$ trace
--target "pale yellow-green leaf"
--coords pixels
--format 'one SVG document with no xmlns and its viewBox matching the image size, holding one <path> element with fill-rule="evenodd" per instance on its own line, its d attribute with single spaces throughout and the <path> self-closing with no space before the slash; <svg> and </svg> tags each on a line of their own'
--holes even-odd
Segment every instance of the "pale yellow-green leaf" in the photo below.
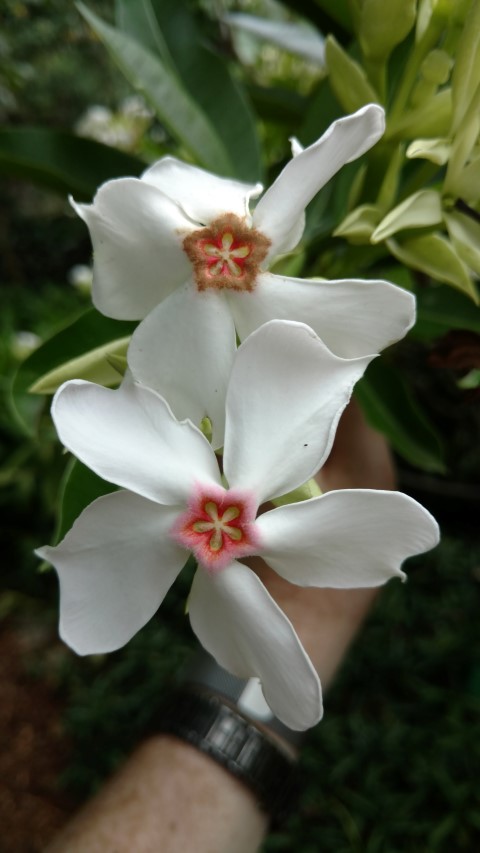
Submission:
<svg viewBox="0 0 480 853">
<path fill-rule="evenodd" d="M 480 155 L 477 155 L 471 162 L 463 168 L 457 178 L 455 185 L 455 194 L 460 198 L 467 202 L 476 205 L 480 199 Z"/>
<path fill-rule="evenodd" d="M 50 371 L 36 381 L 29 389 L 30 393 L 43 394 L 53 394 L 64 381 L 72 379 L 82 379 L 95 382 L 102 385 L 111 386 L 118 384 L 119 380 L 119 373 L 109 362 L 109 356 L 124 356 L 127 351 L 130 338 L 126 337 L 112 341 L 100 347 L 94 349 L 77 358 L 71 360 Z"/>
<path fill-rule="evenodd" d="M 451 150 L 451 142 L 447 139 L 441 138 L 439 139 L 416 139 L 409 145 L 406 151 L 406 157 L 409 159 L 425 159 L 437 165 L 443 165 L 448 161 Z"/>
<path fill-rule="evenodd" d="M 456 132 L 469 106 L 480 81 L 480 0 L 473 0 L 467 13 L 464 26 L 457 47 L 455 66 L 452 76 L 452 95 L 453 99 L 452 130 Z"/>
<path fill-rule="evenodd" d="M 378 95 L 369 82 L 362 66 L 350 57 L 338 43 L 331 34 L 326 40 L 325 54 L 330 83 L 332 89 L 338 100 L 346 112 L 353 112 L 366 104 L 379 101 Z"/>
<path fill-rule="evenodd" d="M 414 109 L 407 110 L 395 121 L 388 124 L 384 139 L 397 138 L 407 139 L 420 136 L 433 137 L 448 137 L 451 121 L 452 104 L 451 89 L 446 88 L 435 94 L 429 101 Z"/>
<path fill-rule="evenodd" d="M 394 234 L 404 229 L 428 227 L 439 224 L 442 220 L 442 205 L 440 193 L 430 190 L 420 190 L 403 201 L 387 214 L 377 227 L 371 238 L 371 243 L 378 243 L 387 239 Z"/>
<path fill-rule="evenodd" d="M 474 368 L 463 377 L 457 381 L 457 385 L 460 389 L 465 390 L 472 390 L 480 387 L 480 369 Z"/>
<path fill-rule="evenodd" d="M 386 244 L 390 252 L 401 262 L 412 268 L 425 273 L 440 282 L 449 284 L 465 293 L 478 304 L 477 293 L 467 266 L 461 259 L 448 239 L 438 233 L 432 233 L 400 243 L 391 238 Z"/>
<path fill-rule="evenodd" d="M 321 496 L 322 493 L 314 477 L 302 485 L 294 490 L 284 495 L 274 499 L 271 502 L 276 506 L 280 506 L 310 499 L 316 497 Z"/>
<path fill-rule="evenodd" d="M 110 365 L 116 370 L 120 377 L 122 377 L 125 375 L 128 365 L 126 356 L 118 355 L 111 353 L 107 355 L 107 360 Z"/>
<path fill-rule="evenodd" d="M 468 162 L 479 135 L 480 129 L 480 82 L 459 124 L 452 143 L 452 148 L 444 184 L 444 191 L 453 195 L 459 195 L 458 184 L 463 170 Z"/>
<path fill-rule="evenodd" d="M 457 211 L 453 211 L 445 216 L 445 222 L 453 245 L 462 259 L 474 272 L 480 278 L 480 224 L 469 217 Z"/>
<path fill-rule="evenodd" d="M 360 19 L 358 36 L 364 56 L 370 60 L 383 61 L 387 59 L 394 47 L 402 41 L 414 26 L 416 15 L 416 0 L 388 0 L 388 4 L 383 0 L 363 0 Z"/>
<path fill-rule="evenodd" d="M 353 244 L 369 244 L 370 238 L 382 216 L 382 209 L 376 205 L 366 204 L 358 207 L 349 213 L 334 231 L 332 236 L 343 237 Z"/>
<path fill-rule="evenodd" d="M 404 160 L 404 146 L 401 142 L 396 147 L 390 157 L 388 166 L 377 197 L 377 204 L 383 211 L 391 209 L 397 195 L 400 175 Z"/>
</svg>

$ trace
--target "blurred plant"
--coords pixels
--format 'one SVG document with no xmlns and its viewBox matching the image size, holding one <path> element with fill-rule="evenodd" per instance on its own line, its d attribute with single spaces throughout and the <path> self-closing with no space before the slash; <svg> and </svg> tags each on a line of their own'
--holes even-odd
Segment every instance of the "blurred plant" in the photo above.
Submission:
<svg viewBox="0 0 480 853">
<path fill-rule="evenodd" d="M 81 2 L 77 7 L 146 106 L 146 111 L 101 112 L 103 143 L 58 131 L 8 128 L 0 133 L 0 167 L 88 201 L 100 183 L 124 175 L 140 175 L 146 167 L 143 159 L 111 148 L 121 140 L 148 160 L 168 152 L 218 174 L 250 182 L 274 180 L 287 153 L 286 140 L 291 133 L 305 146 L 318 138 L 334 118 L 375 101 L 385 106 L 388 127 L 380 144 L 333 178 L 308 206 L 305 234 L 293 253 L 276 261 L 275 274 L 316 278 L 389 278 L 416 294 L 419 319 L 407 343 L 390 349 L 370 367 L 356 392 L 370 422 L 385 432 L 395 450 L 413 467 L 442 474 L 465 453 L 469 458 L 476 417 L 465 410 L 467 397 L 454 376 L 455 410 L 464 423 L 453 435 L 444 411 L 431 422 L 419 404 L 418 393 L 429 404 L 428 353 L 433 341 L 455 328 L 479 334 L 476 279 L 480 271 L 479 174 L 480 0 L 394 0 L 387 15 L 380 0 L 354 0 L 333 5 L 326 0 L 278 5 L 243 3 L 236 18 L 232 3 L 192 3 L 185 0 L 116 0 L 114 24 L 107 23 Z M 37 350 L 20 368 L 13 390 L 14 404 L 28 423 L 27 390 L 51 394 L 65 378 L 76 376 L 115 385 L 125 367 L 125 352 L 135 324 L 110 320 L 91 309 Z M 312 78 L 310 57 L 294 59 L 310 84 L 297 92 L 281 78 L 284 49 L 273 45 L 269 69 L 258 52 L 245 67 L 236 54 L 230 27 L 268 32 L 273 8 L 273 37 L 292 50 L 283 26 L 290 21 L 298 50 L 322 42 L 311 35 L 315 27 L 324 37 L 326 69 Z M 72 520 L 74 511 L 98 494 L 99 485 L 75 462 L 65 483 L 63 519 Z M 153 115 L 158 137 L 141 135 Z M 263 14 L 263 23 L 252 23 L 251 12 Z M 475 386 L 476 372 L 464 379 Z"/>
</svg>

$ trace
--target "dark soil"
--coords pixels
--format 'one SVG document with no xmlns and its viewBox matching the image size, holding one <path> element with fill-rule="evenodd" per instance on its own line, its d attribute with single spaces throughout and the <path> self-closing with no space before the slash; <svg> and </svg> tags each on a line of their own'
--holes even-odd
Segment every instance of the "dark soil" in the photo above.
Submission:
<svg viewBox="0 0 480 853">
<path fill-rule="evenodd" d="M 36 627 L 7 624 L 0 631 L 0 679 L 1 689 L 0 712 L 0 853 L 36 853 L 43 850 L 46 844 L 67 819 L 74 805 L 60 789 L 59 778 L 68 763 L 69 745 L 61 723 L 62 705 L 53 686 L 40 679 L 34 672 L 39 651 L 51 654 L 52 648 Z"/>
</svg>

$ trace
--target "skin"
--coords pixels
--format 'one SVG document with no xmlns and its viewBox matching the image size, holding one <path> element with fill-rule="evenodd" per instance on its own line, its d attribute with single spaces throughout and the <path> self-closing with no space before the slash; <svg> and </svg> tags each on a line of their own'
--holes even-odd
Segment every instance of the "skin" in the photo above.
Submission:
<svg viewBox="0 0 480 853">
<path fill-rule="evenodd" d="M 179 853 L 194 849 L 198 853 L 256 853 L 268 829 L 268 818 L 259 808 L 253 796 L 245 786 L 212 760 L 189 745 L 169 736 L 159 735 L 143 743 L 120 770 L 68 825 L 48 849 L 47 853 Z M 372 603 L 378 590 L 301 589 L 290 584 L 277 575 L 260 559 L 252 558 L 249 562 L 295 626 L 302 642 L 319 673 L 324 689 L 330 684 Z M 389 450 L 383 438 L 368 427 L 354 400 L 347 408 L 340 422 L 332 452 L 317 479 L 322 491 L 345 488 L 370 488 L 391 489 L 395 488 L 395 475 Z"/>
</svg>

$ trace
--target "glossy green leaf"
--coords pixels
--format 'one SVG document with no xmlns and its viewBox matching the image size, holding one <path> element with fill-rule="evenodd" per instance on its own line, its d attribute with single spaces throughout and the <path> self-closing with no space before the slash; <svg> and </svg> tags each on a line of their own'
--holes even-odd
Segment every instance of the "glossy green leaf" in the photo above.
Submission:
<svg viewBox="0 0 480 853">
<path fill-rule="evenodd" d="M 417 0 L 389 0 L 388 5 L 385 4 L 385 0 L 363 0 L 361 7 L 358 35 L 364 56 L 369 59 L 377 62 L 386 60 L 395 46 L 401 42 L 406 37 L 415 24 Z"/>
<path fill-rule="evenodd" d="M 433 226 L 442 223 L 442 202 L 440 193 L 431 190 L 420 190 L 400 203 L 384 217 L 372 235 L 371 242 L 376 243 L 381 242 L 399 231 L 412 228 L 420 228 Z"/>
<path fill-rule="evenodd" d="M 480 311 L 467 296 L 449 287 L 437 285 L 419 289 L 416 295 L 417 307 L 417 322 L 410 334 L 414 337 L 423 340 L 430 340 L 440 337 L 451 329 L 464 329 L 480 333 Z"/>
<path fill-rule="evenodd" d="M 282 6 L 291 9 L 296 18 L 300 17 L 313 23 L 320 33 L 326 34 L 332 33 L 342 41 L 349 40 L 353 31 L 350 13 L 348 8 L 350 0 L 338 0 L 334 3 L 330 0 L 282 0 Z"/>
<path fill-rule="evenodd" d="M 167 66 L 174 72 L 175 66 L 167 42 L 155 14 L 155 4 L 150 0 L 115 0 L 115 18 L 117 26 L 121 31 L 127 34 L 152 52 L 158 55 Z"/>
<path fill-rule="evenodd" d="M 62 540 L 82 511 L 91 503 L 99 497 L 117 490 L 116 486 L 104 480 L 76 459 L 72 458 L 67 466 L 60 489 L 58 518 L 55 539 L 56 544 Z"/>
<path fill-rule="evenodd" d="M 37 183 L 66 195 L 70 193 L 80 200 L 90 200 L 99 185 L 108 180 L 127 175 L 137 176 L 146 168 L 146 164 L 130 155 L 92 140 L 81 138 L 67 132 L 31 127 L 0 129 L 0 173 L 6 174 Z"/>
<path fill-rule="evenodd" d="M 387 240 L 387 245 L 391 253 L 400 261 L 415 269 L 425 273 L 440 282 L 447 283 L 469 295 L 473 301 L 478 302 L 476 289 L 466 265 L 461 259 L 450 241 L 440 234 L 434 233 L 410 239 L 400 243 L 392 239 Z"/>
<path fill-rule="evenodd" d="M 243 32 L 267 44 L 272 44 L 323 69 L 325 62 L 325 46 L 324 39 L 316 29 L 303 22 L 297 22 L 293 20 L 286 21 L 240 12 L 234 12 L 225 14 L 224 21 L 235 31 Z"/>
<path fill-rule="evenodd" d="M 218 133 L 205 114 L 187 91 L 179 77 L 157 56 L 130 37 L 104 22 L 80 2 L 77 7 L 106 47 L 124 75 L 138 92 L 145 98 L 174 137 L 185 147 L 201 166 L 223 175 L 236 174 L 234 165 Z"/>
<path fill-rule="evenodd" d="M 369 366 L 365 375 L 356 386 L 355 392 L 369 424 L 384 434 L 394 449 L 409 463 L 425 471 L 433 473 L 445 473 L 445 466 L 440 439 L 414 399 L 399 372 L 389 365 L 383 359 L 377 358 Z"/>
<path fill-rule="evenodd" d="M 252 103 L 258 116 L 264 120 L 271 121 L 281 124 L 286 124 L 298 128 L 304 117 L 307 106 L 307 98 L 295 92 L 279 87 L 268 87 L 249 84 L 247 88 L 249 99 Z"/>
<path fill-rule="evenodd" d="M 261 176 L 261 153 L 255 117 L 241 87 L 231 72 L 230 67 L 225 57 L 218 55 L 208 48 L 190 5 L 183 0 L 117 0 L 117 18 L 123 30 L 143 44 L 148 49 L 154 51 L 171 71 L 179 77 L 195 102 L 207 117 L 229 155 L 236 176 L 245 180 L 258 180 Z"/>
<path fill-rule="evenodd" d="M 378 96 L 368 80 L 364 70 L 360 64 L 350 57 L 347 53 L 332 36 L 328 36 L 325 49 L 326 53 L 326 62 L 329 74 L 330 84 L 338 100 L 347 113 L 355 111 L 366 104 L 379 101 Z"/>
<path fill-rule="evenodd" d="M 30 355 L 19 367 L 12 386 L 12 405 L 19 421 L 27 432 L 33 432 L 31 395 L 27 392 L 39 379 L 68 361 L 82 357 L 86 352 L 132 334 L 136 324 L 132 322 L 113 320 L 102 315 L 92 308 L 81 314 L 60 329 L 48 340 Z"/>
<path fill-rule="evenodd" d="M 80 379 L 93 382 L 109 387 L 117 385 L 120 379 L 120 374 L 111 364 L 110 357 L 125 356 L 128 348 L 130 337 L 128 336 L 97 347 L 76 358 L 68 360 L 58 367 L 51 370 L 34 382 L 29 389 L 29 393 L 42 394 L 52 394 L 66 381 L 73 379 Z"/>
</svg>

